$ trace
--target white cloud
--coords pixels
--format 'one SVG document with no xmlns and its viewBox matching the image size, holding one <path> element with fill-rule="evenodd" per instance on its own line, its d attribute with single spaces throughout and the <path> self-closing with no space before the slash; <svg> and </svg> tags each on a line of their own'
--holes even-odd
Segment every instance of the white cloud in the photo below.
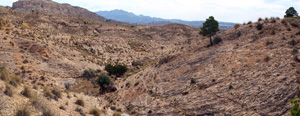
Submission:
<svg viewBox="0 0 300 116">
<path fill-rule="evenodd" d="M 256 21 L 260 17 L 283 17 L 285 10 L 291 6 L 294 6 L 296 10 L 300 10 L 300 4 L 300 0 L 238 0 L 52 0 L 61 3 L 68 3 L 76 6 L 80 6 L 88 9 L 92 11 L 106 10 L 121 9 L 132 12 L 136 14 L 140 14 L 157 17 L 172 19 L 197 20 L 204 20 L 208 17 L 212 15 L 219 21 L 236 22 L 242 23 L 249 21 Z M 1 2 L 2 5 L 7 5 L 12 4 L 12 2 L 17 0 L 5 0 L 5 2 Z"/>
</svg>

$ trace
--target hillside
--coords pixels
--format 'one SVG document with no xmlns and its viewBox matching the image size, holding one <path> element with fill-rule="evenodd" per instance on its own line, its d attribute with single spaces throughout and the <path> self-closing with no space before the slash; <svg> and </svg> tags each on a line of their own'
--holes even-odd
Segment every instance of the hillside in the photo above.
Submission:
<svg viewBox="0 0 300 116">
<path fill-rule="evenodd" d="M 189 26 L 198 28 L 202 26 L 202 23 L 205 21 L 187 21 L 176 19 L 165 19 L 153 17 L 141 15 L 136 15 L 133 13 L 122 10 L 113 10 L 111 11 L 101 11 L 95 12 L 98 14 L 108 19 L 112 19 L 117 21 L 124 22 L 132 24 L 138 24 L 154 26 L 160 26 L 173 23 L 184 24 Z M 225 28 L 232 28 L 234 25 L 234 23 L 220 22 L 219 21 L 220 26 Z"/>
<path fill-rule="evenodd" d="M 54 2 L 51 0 L 20 0 L 18 1 L 13 3 L 12 9 L 14 10 L 18 10 L 30 12 L 34 11 L 41 12 L 49 12 L 59 14 L 72 15 L 76 15 L 90 18 L 104 22 L 106 22 L 110 21 L 100 16 L 95 13 L 91 12 L 86 9 L 79 7 L 72 6 L 68 4 L 61 4 Z"/>
<path fill-rule="evenodd" d="M 0 7 L 0 115 L 9 116 L 30 114 L 34 116 L 46 115 L 51 116 L 83 116 L 102 115 L 107 116 L 134 115 L 173 116 L 238 115 L 255 116 L 260 115 L 289 116 L 292 107 L 291 100 L 299 97 L 299 70 L 300 58 L 299 51 L 300 45 L 299 26 L 300 28 L 299 18 L 293 18 L 277 19 L 273 18 L 238 26 L 223 32 L 219 32 L 216 36 L 222 38 L 221 42 L 209 47 L 209 39 L 198 34 L 200 30 L 181 24 L 171 24 L 160 26 L 133 25 L 124 23 L 116 24 L 82 16 L 52 12 L 44 12 L 40 11 L 28 12 L 28 8 L 20 7 L 17 11 L 7 7 Z M 106 64 L 123 64 L 129 69 L 124 75 L 109 75 L 105 68 Z M 102 87 L 99 83 L 98 76 L 102 77 L 107 74 L 111 84 Z"/>
</svg>

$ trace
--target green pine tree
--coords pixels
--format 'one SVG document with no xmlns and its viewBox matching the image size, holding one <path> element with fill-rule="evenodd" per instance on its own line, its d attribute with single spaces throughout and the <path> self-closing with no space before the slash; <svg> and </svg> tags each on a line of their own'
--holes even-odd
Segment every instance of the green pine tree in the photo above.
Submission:
<svg viewBox="0 0 300 116">
<path fill-rule="evenodd" d="M 210 45 L 212 46 L 213 44 L 212 39 L 211 37 L 215 35 L 219 30 L 219 25 L 218 21 L 215 20 L 213 16 L 210 16 L 207 20 L 206 18 L 206 22 L 203 23 L 203 27 L 202 27 L 200 32 L 198 33 L 204 36 L 206 36 L 210 37 Z"/>
<path fill-rule="evenodd" d="M 294 8 L 295 7 L 291 7 L 284 13 L 286 13 L 285 17 L 298 17 L 298 13 L 297 12 Z"/>
</svg>

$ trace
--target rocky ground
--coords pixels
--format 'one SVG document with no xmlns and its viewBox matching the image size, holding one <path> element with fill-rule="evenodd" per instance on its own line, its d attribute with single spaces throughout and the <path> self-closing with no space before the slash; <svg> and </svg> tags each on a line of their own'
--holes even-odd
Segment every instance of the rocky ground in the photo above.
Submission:
<svg viewBox="0 0 300 116">
<path fill-rule="evenodd" d="M 174 24 L 162 26 L 138 26 L 120 23 L 114 23 L 78 16 L 36 11 L 30 12 L 19 10 L 13 10 L 8 7 L 0 7 L 0 107 L 1 115 L 14 115 L 20 111 L 27 111 L 34 115 L 40 115 L 48 113 L 54 115 L 93 115 L 89 112 L 96 108 L 101 115 L 187 115 L 192 116 L 197 115 L 201 116 L 206 115 L 276 115 L 290 115 L 289 111 L 293 105 L 288 101 L 299 97 L 299 64 L 300 58 L 298 53 L 299 45 L 299 19 L 278 19 L 274 18 L 253 23 L 249 23 L 217 34 L 224 41 L 209 47 L 209 39 L 198 34 L 199 30 L 184 25 Z M 98 85 L 92 84 L 95 78 L 87 79 L 82 76 L 85 69 L 97 70 L 101 73 L 107 73 L 104 69 L 105 64 L 117 63 L 126 65 L 130 70 L 121 77 L 110 76 L 117 91 L 108 93 L 100 94 Z M 139 66 L 132 65 L 135 61 Z M 30 95 L 26 94 L 29 90 Z"/>
</svg>

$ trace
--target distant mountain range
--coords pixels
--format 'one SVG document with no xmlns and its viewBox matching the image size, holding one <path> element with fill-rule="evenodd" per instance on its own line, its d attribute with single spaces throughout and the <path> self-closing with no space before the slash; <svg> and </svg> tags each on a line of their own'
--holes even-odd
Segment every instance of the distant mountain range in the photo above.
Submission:
<svg viewBox="0 0 300 116">
<path fill-rule="evenodd" d="M 141 24 L 146 25 L 157 26 L 169 24 L 173 23 L 184 24 L 189 26 L 196 27 L 196 28 L 201 27 L 204 21 L 188 21 L 177 19 L 165 19 L 153 17 L 141 15 L 137 15 L 131 12 L 123 11 L 125 10 L 121 10 L 115 9 L 117 10 L 107 11 L 101 11 L 95 12 L 99 15 L 104 17 L 108 19 L 116 20 L 117 21 L 124 22 L 132 24 Z M 222 27 L 226 27 L 230 28 L 234 26 L 235 23 L 223 22 L 219 22 L 219 26 Z"/>
</svg>

